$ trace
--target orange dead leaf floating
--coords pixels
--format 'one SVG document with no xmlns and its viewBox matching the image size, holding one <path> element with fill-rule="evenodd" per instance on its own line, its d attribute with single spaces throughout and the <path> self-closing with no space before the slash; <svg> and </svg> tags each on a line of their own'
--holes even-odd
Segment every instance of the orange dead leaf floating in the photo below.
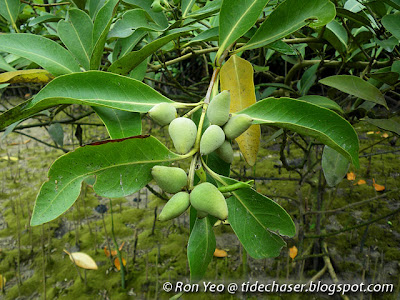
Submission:
<svg viewBox="0 0 400 300">
<path fill-rule="evenodd" d="M 361 179 L 357 181 L 358 182 L 353 185 L 362 185 L 366 184 L 366 181 Z"/>
<path fill-rule="evenodd" d="M 355 173 L 351 172 L 347 173 L 347 180 L 351 181 L 355 180 L 356 177 Z"/>
<path fill-rule="evenodd" d="M 120 271 L 121 268 L 119 259 L 117 258 L 114 259 L 114 264 L 118 271 Z M 123 257 L 122 259 L 123 265 L 126 266 L 126 261 Z"/>
<path fill-rule="evenodd" d="M 98 267 L 95 261 L 88 255 L 82 252 L 76 252 L 70 253 L 64 249 L 64 252 L 68 254 L 72 262 L 74 262 L 77 266 L 82 268 L 85 269 L 97 270 L 99 268 Z"/>
<path fill-rule="evenodd" d="M 219 258 L 226 257 L 228 256 L 227 252 L 221 249 L 216 248 L 214 252 L 214 256 L 217 257 L 221 257 Z"/>
<path fill-rule="evenodd" d="M 383 191 L 385 190 L 385 186 L 377 184 L 376 185 L 374 178 L 373 181 L 373 185 L 376 191 Z"/>
<path fill-rule="evenodd" d="M 108 257 L 110 256 L 110 252 L 107 247 L 106 245 L 104 248 L 105 255 Z M 112 250 L 111 252 L 111 256 L 117 256 L 117 252 L 116 250 Z M 119 248 L 119 251 L 121 251 L 125 243 L 124 241 Z"/>
<path fill-rule="evenodd" d="M 289 248 L 289 254 L 290 258 L 294 259 L 297 255 L 298 254 L 298 250 L 296 246 L 292 246 L 294 247 Z"/>
</svg>

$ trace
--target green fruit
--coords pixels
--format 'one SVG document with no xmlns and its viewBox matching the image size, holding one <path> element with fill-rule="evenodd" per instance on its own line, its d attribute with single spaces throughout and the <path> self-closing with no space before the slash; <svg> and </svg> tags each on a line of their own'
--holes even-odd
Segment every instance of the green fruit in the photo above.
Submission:
<svg viewBox="0 0 400 300">
<path fill-rule="evenodd" d="M 183 169 L 175 167 L 157 166 L 153 166 L 151 173 L 154 179 L 161 189 L 169 193 L 176 193 L 180 191 L 183 187 L 187 185 L 187 174 Z"/>
<path fill-rule="evenodd" d="M 161 126 L 168 125 L 171 121 L 175 119 L 177 114 L 176 108 L 171 104 L 169 103 L 164 102 L 156 105 L 148 112 L 150 117 Z"/>
<path fill-rule="evenodd" d="M 224 197 L 220 191 L 212 184 L 207 182 L 197 185 L 190 194 L 190 200 L 191 204 L 195 209 L 204 213 L 207 213 L 219 219 L 223 220 L 227 219 L 228 215 L 228 210 L 226 202 Z"/>
<path fill-rule="evenodd" d="M 207 155 L 212 152 L 219 148 L 223 143 L 225 140 L 225 136 L 224 132 L 221 127 L 220 127 L 216 125 L 210 125 L 205 131 L 202 136 L 200 142 L 200 153 L 203 155 Z"/>
<path fill-rule="evenodd" d="M 229 121 L 225 124 L 224 128 L 224 132 L 226 136 L 226 138 L 232 140 L 238 137 L 239 136 L 249 128 L 252 124 L 253 119 L 247 115 L 245 114 L 239 114 L 229 119 Z"/>
<path fill-rule="evenodd" d="M 151 6 L 152 11 L 156 13 L 158 13 L 162 11 L 163 9 L 163 8 L 160 3 L 160 0 L 154 0 Z"/>
<path fill-rule="evenodd" d="M 233 150 L 230 142 L 226 140 L 225 140 L 223 144 L 216 150 L 216 152 L 221 159 L 230 164 L 233 162 Z"/>
<path fill-rule="evenodd" d="M 186 154 L 193 146 L 196 140 L 197 128 L 196 124 L 190 119 L 182 117 L 174 119 L 169 126 L 169 134 L 178 153 L 182 154 Z"/>
<path fill-rule="evenodd" d="M 190 205 L 189 196 L 190 195 L 186 192 L 180 192 L 176 194 L 166 203 L 166 204 L 162 210 L 158 218 L 161 221 L 166 221 L 177 217 L 187 210 Z"/>
<path fill-rule="evenodd" d="M 197 218 L 201 219 L 207 216 L 208 214 L 208 213 L 198 210 L 197 211 Z"/>
<path fill-rule="evenodd" d="M 225 124 L 228 120 L 229 119 L 230 101 L 230 92 L 226 90 L 224 90 L 213 98 L 208 107 L 207 112 L 207 116 L 211 124 L 213 124 L 221 126 Z"/>
</svg>

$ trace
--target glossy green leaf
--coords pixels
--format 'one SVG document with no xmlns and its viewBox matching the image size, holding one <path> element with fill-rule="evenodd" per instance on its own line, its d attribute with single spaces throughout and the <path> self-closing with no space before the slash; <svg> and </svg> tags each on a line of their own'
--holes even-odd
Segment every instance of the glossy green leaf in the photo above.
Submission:
<svg viewBox="0 0 400 300">
<path fill-rule="evenodd" d="M 197 10 L 190 13 L 186 16 L 187 18 L 196 19 L 202 19 L 207 17 L 219 11 L 221 7 L 222 0 L 215 0 L 211 1 L 208 1 L 207 4 L 203 7 Z"/>
<path fill-rule="evenodd" d="M 167 27 L 163 27 L 153 22 L 153 21 L 149 15 L 145 10 L 141 9 L 134 9 L 126 11 L 123 15 L 122 18 L 118 20 L 108 34 L 108 38 L 125 38 L 131 36 L 134 30 L 139 28 L 144 29 L 155 31 L 163 31 Z"/>
<path fill-rule="evenodd" d="M 125 138 L 141 134 L 142 128 L 140 113 L 123 111 L 104 107 L 93 107 L 93 109 L 104 123 L 106 127 L 110 137 L 113 139 L 118 139 Z"/>
<path fill-rule="evenodd" d="M 96 175 L 94 190 L 100 196 L 113 198 L 126 196 L 136 192 L 142 188 L 152 179 L 151 168 L 156 165 L 179 158 L 176 154 L 172 153 L 154 137 L 144 136 L 138 136 L 129 139 L 104 141 L 78 148 L 74 151 L 62 156 L 53 163 L 48 174 L 49 180 L 43 184 L 37 197 L 31 221 L 31 226 L 39 225 L 55 219 L 71 207 L 79 195 L 82 181 L 91 176 Z"/>
<path fill-rule="evenodd" d="M 375 36 L 373 39 L 374 42 L 381 47 L 386 51 L 391 52 L 393 52 L 394 48 L 399 44 L 399 40 L 396 37 L 392 36 L 386 39 L 379 39 Z"/>
<path fill-rule="evenodd" d="M 199 34 L 191 39 L 190 40 L 185 46 L 189 45 L 193 43 L 207 41 L 211 41 L 218 40 L 219 32 L 219 27 L 214 27 L 203 31 Z"/>
<path fill-rule="evenodd" d="M 187 249 L 187 255 L 189 263 L 191 281 L 195 282 L 201 279 L 204 275 L 210 262 L 211 262 L 216 247 L 216 243 L 215 236 L 213 231 L 213 227 L 208 217 L 200 219 L 197 218 L 194 225 L 189 238 Z"/>
<path fill-rule="evenodd" d="M 307 94 L 309 90 L 315 82 L 317 78 L 316 72 L 317 72 L 319 65 L 319 63 L 312 66 L 305 71 L 301 78 L 298 82 L 298 89 L 301 95 L 303 96 Z"/>
<path fill-rule="evenodd" d="M 400 135 L 400 124 L 394 120 L 392 119 L 376 119 L 364 118 L 366 119 L 362 119 L 362 120 L 371 124 L 384 130 L 393 132 L 397 134 L 398 135 Z"/>
<path fill-rule="evenodd" d="M 133 34 L 126 38 L 122 38 L 118 39 L 114 47 L 114 51 L 112 52 L 112 56 L 113 62 L 117 60 L 117 59 L 126 55 L 147 35 L 147 31 L 139 29 L 135 30 Z"/>
<path fill-rule="evenodd" d="M 367 27 L 371 27 L 371 23 L 370 22 L 367 18 L 362 15 L 354 13 L 349 10 L 343 8 L 337 7 L 336 10 L 338 16 L 346 18 L 361 25 L 363 25 Z"/>
<path fill-rule="evenodd" d="M 302 100 L 319 106 L 333 110 L 340 113 L 344 113 L 343 109 L 334 101 L 328 98 L 322 96 L 316 95 L 306 95 L 299 98 L 298 99 L 298 100 Z"/>
<path fill-rule="evenodd" d="M 13 27 L 17 32 L 18 30 L 16 26 L 16 21 L 18 17 L 20 5 L 20 1 L 18 0 L 0 0 L 0 15 L 6 19 Z"/>
<path fill-rule="evenodd" d="M 395 72 L 388 71 L 386 72 L 376 72 L 367 74 L 367 75 L 376 80 L 387 84 L 389 85 L 393 85 L 396 84 L 399 78 L 399 74 Z"/>
<path fill-rule="evenodd" d="M 400 40 L 400 13 L 394 13 L 396 14 L 392 14 L 384 16 L 381 21 L 383 26 L 398 40 Z"/>
<path fill-rule="evenodd" d="M 154 12 L 151 7 L 153 1 L 145 0 L 123 0 L 123 2 L 129 3 L 135 7 L 144 9 L 150 16 L 153 21 L 159 25 L 164 28 L 168 27 L 168 21 L 163 11 L 161 12 Z"/>
<path fill-rule="evenodd" d="M 83 104 L 93 106 L 102 106 L 126 111 L 146 113 L 155 105 L 161 102 L 173 102 L 157 92 L 146 84 L 130 78 L 110 73 L 98 71 L 90 71 L 88 72 L 76 73 L 59 77 L 53 80 L 32 99 L 25 102 L 11 109 L 0 115 L 0 127 L 4 128 L 18 120 L 26 118 L 40 111 L 53 106 L 61 104 Z"/>
<path fill-rule="evenodd" d="M 245 249 L 251 257 L 258 259 L 278 256 L 282 247 L 286 245 L 284 241 L 278 234 L 293 237 L 295 234 L 295 226 L 291 218 L 282 207 L 272 200 L 250 188 L 244 188 L 231 192 L 232 196 L 226 199 L 228 207 L 228 220 L 232 228 Z M 237 183 L 238 181 L 225 177 L 220 178 L 225 184 L 229 185 Z"/>
<path fill-rule="evenodd" d="M 340 23 L 335 20 L 332 20 L 331 22 L 326 25 L 326 28 L 323 36 L 335 49 L 341 53 L 345 53 L 347 48 L 348 38 L 347 33 L 345 29 Z"/>
<path fill-rule="evenodd" d="M 185 18 L 186 16 L 190 11 L 193 5 L 195 4 L 196 0 L 181 0 L 182 12 L 182 17 Z"/>
<path fill-rule="evenodd" d="M 339 152 L 351 161 L 357 169 L 359 165 L 358 153 L 359 149 L 358 137 L 354 129 L 350 123 L 337 114 L 327 109 L 299 100 L 288 98 L 269 98 L 259 101 L 248 108 L 238 112 L 248 115 L 254 119 L 253 124 L 264 124 L 279 127 L 297 132 L 301 134 L 310 136 L 315 138 Z"/>
<path fill-rule="evenodd" d="M 0 34 L 0 51 L 8 52 L 28 59 L 38 64 L 55 76 L 57 76 L 74 72 L 80 72 L 80 67 L 71 54 L 64 48 L 62 46 L 51 40 L 37 35 L 22 33 L 18 34 Z"/>
<path fill-rule="evenodd" d="M 327 184 L 331 187 L 333 187 L 340 183 L 348 171 L 350 162 L 341 154 L 328 146 L 325 146 L 323 151 L 322 158 L 322 163 L 321 161 L 322 168 Z"/>
<path fill-rule="evenodd" d="M 388 108 L 384 97 L 378 88 L 360 78 L 360 77 L 349 75 L 335 75 L 333 76 L 327 77 L 318 81 L 321 83 L 337 89 L 348 94 L 358 97 L 362 99 L 376 103 Z"/>
<path fill-rule="evenodd" d="M 108 0 L 104 5 L 98 12 L 95 18 L 93 28 L 93 39 L 92 54 L 90 62 L 90 69 L 95 70 L 99 68 L 103 54 L 105 44 L 115 11 L 117 7 L 119 0 Z"/>
<path fill-rule="evenodd" d="M 90 59 L 92 51 L 92 43 L 93 25 L 92 21 L 88 15 L 84 11 L 77 9 L 69 9 L 69 20 L 67 21 L 62 20 L 58 23 L 57 30 L 61 40 L 71 53 L 75 56 L 78 61 L 86 70 L 90 70 Z"/>
<path fill-rule="evenodd" d="M 62 19 L 62 17 L 54 15 L 55 14 L 46 13 L 44 13 L 38 17 L 34 18 L 33 20 L 29 21 L 28 25 L 32 27 L 33 26 L 43 23 L 52 22 L 57 22 Z"/>
<path fill-rule="evenodd" d="M 397 8 L 395 9 L 400 10 L 400 0 L 383 0 L 385 3 L 393 7 L 393 8 Z"/>
<path fill-rule="evenodd" d="M 277 7 L 268 17 L 263 23 L 247 44 L 237 50 L 236 52 L 257 48 L 264 46 L 282 38 L 296 31 L 306 25 L 313 27 L 320 27 L 325 25 L 334 19 L 336 13 L 334 4 L 328 0 L 310 0 L 306 1 L 290 0 L 286 0 Z"/>
<path fill-rule="evenodd" d="M 107 0 L 88 0 L 88 5 L 89 17 L 90 15 L 91 19 L 94 19 L 99 10 L 101 9 L 106 1 Z"/>
<path fill-rule="evenodd" d="M 59 123 L 54 123 L 49 126 L 48 131 L 50 136 L 56 144 L 60 146 L 61 147 L 63 147 L 64 143 L 64 132 L 61 124 Z"/>
<path fill-rule="evenodd" d="M 365 8 L 365 6 L 357 0 L 347 0 L 345 4 L 344 5 L 344 9 L 346 9 L 354 13 L 358 13 L 359 12 Z"/>
<path fill-rule="evenodd" d="M 177 30 L 177 32 L 172 33 L 163 37 L 158 38 L 137 51 L 134 51 L 120 58 L 113 63 L 108 69 L 108 71 L 115 73 L 124 75 L 128 73 L 137 66 L 144 60 L 163 46 L 172 40 L 184 34 L 191 29 L 185 28 L 180 29 L 182 30 Z"/>
<path fill-rule="evenodd" d="M 270 0 L 253 0 L 249 1 L 237 0 L 224 0 L 221 6 L 219 18 L 219 49 L 216 56 L 217 58 L 234 42 L 246 33 L 256 22 L 265 6 Z"/>
</svg>

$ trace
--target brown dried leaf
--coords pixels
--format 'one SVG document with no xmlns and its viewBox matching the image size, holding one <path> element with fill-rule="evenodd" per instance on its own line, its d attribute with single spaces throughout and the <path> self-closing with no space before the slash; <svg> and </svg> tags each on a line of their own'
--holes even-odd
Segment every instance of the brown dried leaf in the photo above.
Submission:
<svg viewBox="0 0 400 300">
<path fill-rule="evenodd" d="M 377 184 L 376 185 L 374 178 L 373 181 L 373 185 L 376 191 L 383 191 L 385 190 L 385 186 Z"/>
<path fill-rule="evenodd" d="M 64 252 L 68 254 L 72 262 L 73 262 L 78 266 L 84 269 L 98 270 L 98 267 L 95 261 L 88 255 L 82 252 L 77 252 L 69 253 L 68 251 L 64 250 Z"/>
<path fill-rule="evenodd" d="M 120 271 L 121 268 L 119 259 L 117 258 L 114 259 L 114 264 L 118 271 Z M 123 265 L 126 266 L 126 261 L 123 257 L 122 259 Z"/>
<path fill-rule="evenodd" d="M 296 246 L 292 246 L 294 247 L 289 248 L 289 254 L 290 258 L 294 259 L 297 255 L 298 254 L 298 250 Z"/>
</svg>

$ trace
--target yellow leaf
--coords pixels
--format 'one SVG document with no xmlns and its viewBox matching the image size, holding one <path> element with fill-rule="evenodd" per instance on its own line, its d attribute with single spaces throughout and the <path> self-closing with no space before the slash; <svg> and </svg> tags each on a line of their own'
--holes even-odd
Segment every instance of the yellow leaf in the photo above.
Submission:
<svg viewBox="0 0 400 300">
<path fill-rule="evenodd" d="M 119 259 L 117 258 L 114 259 L 114 264 L 118 271 L 120 271 L 121 268 Z M 122 259 L 123 265 L 126 266 L 126 261 L 123 257 Z"/>
<path fill-rule="evenodd" d="M 367 135 L 370 135 L 376 133 L 374 131 L 371 131 L 367 132 Z"/>
<path fill-rule="evenodd" d="M 220 73 L 221 90 L 229 90 L 231 95 L 231 101 L 230 112 L 235 113 L 248 107 L 256 102 L 255 91 L 253 77 L 254 72 L 251 64 L 247 61 L 234 54 L 222 67 Z M 255 164 L 257 155 L 259 149 L 261 132 L 260 125 L 252 125 L 249 129 L 236 139 L 240 149 L 247 163 L 252 166 Z"/>
<path fill-rule="evenodd" d="M 64 250 L 64 252 L 68 254 L 72 262 L 73 262 L 78 266 L 84 269 L 98 270 L 98 267 L 95 261 L 88 255 L 82 252 L 77 252 L 69 253 L 68 251 Z"/>
<path fill-rule="evenodd" d="M 358 182 L 353 185 L 362 185 L 366 184 L 366 181 L 361 179 L 357 181 Z"/>
<path fill-rule="evenodd" d="M 386 133 L 383 133 L 382 136 L 383 138 L 387 138 L 390 136 Z"/>
<path fill-rule="evenodd" d="M 298 250 L 296 246 L 292 246 L 294 247 L 289 248 L 289 254 L 290 258 L 294 259 L 297 255 L 298 254 Z"/>
<path fill-rule="evenodd" d="M 0 159 L 12 161 L 18 161 L 18 158 L 17 157 L 7 156 L 4 156 L 0 157 Z"/>
<path fill-rule="evenodd" d="M 216 248 L 214 254 L 215 257 L 221 257 L 219 258 L 226 257 L 228 256 L 227 252 L 221 249 Z"/>
<path fill-rule="evenodd" d="M 6 277 L 0 274 L 0 290 L 3 290 L 5 288 L 6 278 Z"/>
<path fill-rule="evenodd" d="M 373 185 L 376 191 L 383 191 L 385 190 L 385 186 L 377 184 L 376 185 L 374 178 L 373 181 Z"/>
<path fill-rule="evenodd" d="M 355 173 L 351 172 L 347 173 L 347 180 L 351 181 L 355 180 L 356 177 Z"/>
<path fill-rule="evenodd" d="M 39 83 L 43 84 L 47 83 L 55 77 L 48 72 L 48 71 L 41 69 L 31 69 L 29 70 L 22 70 L 9 72 L 5 72 L 0 74 L 0 83 Z"/>
</svg>

